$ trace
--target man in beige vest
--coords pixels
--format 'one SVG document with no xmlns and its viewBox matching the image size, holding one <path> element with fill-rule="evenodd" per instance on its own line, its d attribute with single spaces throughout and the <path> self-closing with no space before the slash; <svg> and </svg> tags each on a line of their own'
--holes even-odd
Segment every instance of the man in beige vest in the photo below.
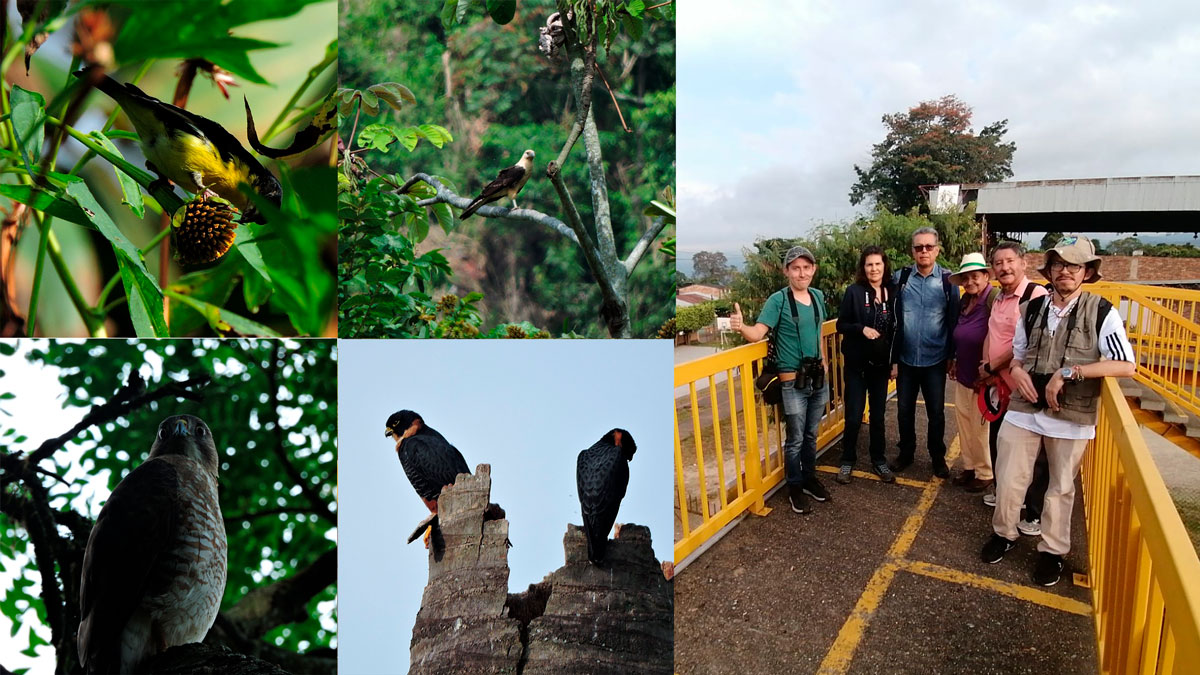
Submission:
<svg viewBox="0 0 1200 675">
<path fill-rule="evenodd" d="M 1019 538 L 1017 523 L 1040 444 L 1044 444 L 1051 474 L 1044 501 L 1038 562 L 1033 573 L 1033 582 L 1050 587 L 1061 579 L 1064 558 L 1070 549 L 1070 526 L 1074 500 L 1074 482 L 1088 441 L 1095 436 L 1101 377 L 1129 377 L 1137 370 L 1120 315 L 1107 300 L 1083 290 L 1083 284 L 1100 280 L 1100 260 L 1087 237 L 1068 235 L 1046 254 L 1042 275 L 1051 280 L 1054 290 L 1051 295 L 1030 300 L 1022 310 L 1013 341 L 1012 379 L 1017 386 L 998 436 L 997 501 L 993 522 L 994 534 L 981 551 L 984 563 L 998 563 Z"/>
</svg>

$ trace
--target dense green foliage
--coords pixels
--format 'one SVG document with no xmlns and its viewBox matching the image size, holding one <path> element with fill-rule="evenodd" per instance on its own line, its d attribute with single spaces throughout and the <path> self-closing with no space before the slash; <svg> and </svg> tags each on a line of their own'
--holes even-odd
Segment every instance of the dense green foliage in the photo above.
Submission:
<svg viewBox="0 0 1200 675">
<path fill-rule="evenodd" d="M 208 269 L 183 268 L 169 259 L 161 243 L 171 229 L 161 229 L 160 214 L 172 215 L 182 204 L 178 194 L 154 184 L 155 175 L 144 170 L 133 132 L 113 130 L 113 122 L 132 128 L 106 95 L 82 99 L 81 81 L 69 72 L 114 55 L 117 81 L 135 81 L 149 94 L 169 103 L 182 93 L 189 110 L 211 118 L 237 135 L 247 127 L 241 96 L 222 98 L 208 80 L 175 74 L 181 59 L 206 58 L 244 86 L 263 142 L 280 149 L 312 118 L 311 113 L 330 89 L 336 68 L 333 25 L 315 19 L 326 0 L 234 0 L 222 3 L 146 3 L 139 0 L 119 0 L 90 16 L 89 27 L 114 25 L 116 33 L 110 49 L 75 45 L 83 52 L 67 68 L 52 59 L 33 58 L 32 78 L 22 87 L 5 83 L 0 103 L 11 116 L 0 128 L 0 204 L 10 210 L 17 202 L 30 206 L 12 270 L 0 261 L 0 272 L 7 280 L 32 279 L 6 317 L 5 334 L 182 336 L 195 334 L 246 335 L 317 335 L 328 332 L 334 308 L 333 249 L 336 226 L 331 169 L 319 166 L 329 152 L 316 149 L 294 167 L 282 161 L 263 162 L 280 180 L 284 192 L 281 208 L 258 202 L 267 224 L 238 226 L 232 250 Z M 267 25 L 294 32 L 291 45 L 246 37 Z M 35 27 L 31 20 L 3 62 L 5 72 Z M 59 125 L 58 117 L 85 128 L 99 123 L 112 112 L 102 134 Z M 50 17 L 61 33 L 69 34 L 74 26 L 61 17 Z M 58 10 L 67 3 L 43 3 Z"/>
<path fill-rule="evenodd" d="M 1007 130 L 1007 119 L 986 126 L 976 135 L 971 127 L 972 109 L 952 95 L 937 100 L 921 102 L 904 113 L 884 115 L 882 120 L 887 130 L 886 139 L 872 147 L 872 164 L 867 168 L 853 167 L 859 179 L 850 190 L 851 204 L 858 204 L 870 199 L 878 208 L 895 213 L 905 213 L 915 207 L 926 210 L 920 186 L 940 184 L 999 181 L 1012 176 L 1012 161 L 1016 143 L 1004 143 L 1002 139 Z"/>
<path fill-rule="evenodd" d="M 783 254 L 793 245 L 804 245 L 812 251 L 818 262 L 818 271 L 811 284 L 825 292 L 828 316 L 836 318 L 845 289 L 854 282 L 858 260 L 862 250 L 869 245 L 879 245 L 886 250 L 892 271 L 913 263 L 910 234 L 921 227 L 932 226 L 938 230 L 941 247 L 938 263 L 955 270 L 963 255 L 981 250 L 981 226 L 975 222 L 973 208 L 961 213 L 921 215 L 915 209 L 905 216 L 879 211 L 870 218 L 848 223 L 828 223 L 817 226 L 808 237 L 795 239 L 766 239 L 755 242 L 753 251 L 746 250 L 746 268 L 734 280 L 730 298 L 739 302 L 749 323 L 761 308 L 767 296 L 787 284 L 782 269 Z"/>
<path fill-rule="evenodd" d="M 676 312 L 676 328 L 680 331 L 695 331 L 710 325 L 714 322 L 716 316 L 712 305 L 708 303 L 703 303 L 688 307 L 679 307 Z"/>
<path fill-rule="evenodd" d="M 228 537 L 229 571 L 222 611 L 227 611 L 251 590 L 293 575 L 336 546 L 336 346 L 333 340 L 92 341 L 81 344 L 36 341 L 26 357 L 32 362 L 55 367 L 45 373 L 63 385 L 63 408 L 86 408 L 107 402 L 133 372 L 143 374 L 148 392 L 173 380 L 208 375 L 213 381 L 200 390 L 204 398 L 197 403 L 169 396 L 102 425 L 91 427 L 40 465 L 60 475 L 78 475 L 65 485 L 46 479 L 51 509 L 77 512 L 81 518 L 94 519 L 103 502 L 88 499 L 83 488 L 93 477 L 106 477 L 109 490 L 147 457 L 160 421 L 173 414 L 194 414 L 208 422 L 221 459 L 219 489 Z M 297 652 L 335 645 L 336 584 L 330 584 L 307 602 L 307 620 L 275 627 L 263 637 L 268 643 Z M 50 409 L 41 419 L 9 419 L 0 438 L 0 453 L 29 452 L 50 437 L 65 431 L 69 425 L 56 423 Z M 0 610 L 15 623 L 30 606 L 46 621 L 43 599 L 29 590 L 40 577 L 32 560 L 12 591 L 6 593 Z M 8 569 L 18 555 L 33 556 L 29 538 L 9 519 L 4 520 L 0 556 Z M 6 481 L 6 495 L 29 495 L 27 487 Z M 86 539 L 68 538 L 69 549 L 81 552 Z M 12 359 L 11 343 L 2 352 Z M 34 644 L 45 644 L 31 632 Z M 65 600 L 77 606 L 77 596 Z M 21 396 L 10 392 L 0 399 Z"/>
<path fill-rule="evenodd" d="M 482 334 L 505 333 L 509 322 L 525 322 L 549 328 L 554 334 L 605 335 L 605 324 L 599 319 L 600 295 L 579 247 L 553 230 L 527 222 L 477 216 L 464 222 L 381 194 L 420 172 L 433 176 L 458 195 L 470 198 L 527 149 L 536 151 L 533 174 L 518 198 L 520 205 L 566 221 L 544 167 L 563 148 L 576 111 L 568 66 L 561 57 L 551 60 L 537 50 L 539 31 L 556 6 L 547 0 L 519 2 L 513 20 L 501 26 L 486 11 L 492 2 L 411 3 L 400 0 L 341 0 L 341 34 L 356 36 L 340 44 L 339 67 L 343 88 L 360 90 L 384 82 L 399 82 L 412 94 L 413 102 L 381 107 L 379 116 L 344 115 L 339 123 L 351 149 L 369 145 L 356 168 L 346 170 L 348 191 L 363 187 L 356 197 L 343 196 L 343 253 L 354 258 L 339 273 L 351 286 L 341 297 L 343 317 L 358 334 L 402 336 L 454 332 L 432 309 L 445 294 L 474 298 L 471 309 L 480 318 L 466 321 Z M 645 14 L 634 30 L 622 21 L 618 32 L 603 35 L 612 45 L 599 51 L 597 62 L 616 95 L 631 133 L 623 132 L 618 112 L 598 76 L 592 90 L 592 107 L 599 131 L 616 248 L 624 256 L 648 226 L 647 209 L 660 191 L 674 185 L 674 7 L 668 6 Z M 673 312 L 671 252 L 654 250 L 638 265 L 628 283 L 633 336 L 650 337 Z M 594 222 L 586 154 L 581 140 L 563 165 L 562 176 L 584 223 Z M 380 146 L 373 123 L 404 129 L 435 126 L 447 132 L 442 141 Z M 346 303 L 369 289 L 405 299 L 365 298 Z M 381 264 L 376 285 L 365 277 L 372 261 Z M 414 266 L 425 255 L 426 268 L 414 271 L 391 271 Z M 374 173 L 388 178 L 383 186 L 370 185 Z M 347 252 L 346 234 L 358 242 Z"/>
<path fill-rule="evenodd" d="M 1134 251 L 1142 251 L 1142 256 L 1155 257 L 1166 257 L 1189 258 L 1200 257 L 1200 249 L 1190 244 L 1148 244 L 1134 237 L 1126 237 L 1110 241 L 1103 249 L 1104 253 L 1110 255 L 1132 255 Z"/>
</svg>

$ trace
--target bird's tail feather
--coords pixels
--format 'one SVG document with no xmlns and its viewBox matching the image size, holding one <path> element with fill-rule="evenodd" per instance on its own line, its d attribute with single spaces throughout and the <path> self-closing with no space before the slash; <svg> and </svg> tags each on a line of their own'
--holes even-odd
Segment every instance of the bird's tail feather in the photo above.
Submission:
<svg viewBox="0 0 1200 675">
<path fill-rule="evenodd" d="M 601 532 L 600 528 L 591 523 L 586 523 L 585 532 L 588 549 L 588 558 L 591 562 L 599 564 L 604 558 L 606 550 L 607 538 L 607 531 Z"/>
<path fill-rule="evenodd" d="M 411 543 L 423 535 L 426 529 L 433 527 L 436 533 L 438 526 L 438 514 L 434 513 L 419 523 L 415 530 L 408 536 L 406 543 Z"/>
</svg>

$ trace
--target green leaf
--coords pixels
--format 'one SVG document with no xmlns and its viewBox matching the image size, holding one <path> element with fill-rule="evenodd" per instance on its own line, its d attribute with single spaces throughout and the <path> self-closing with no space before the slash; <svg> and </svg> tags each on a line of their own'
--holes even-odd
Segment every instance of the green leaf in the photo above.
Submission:
<svg viewBox="0 0 1200 675">
<path fill-rule="evenodd" d="M 210 326 L 216 331 L 223 333 L 235 331 L 242 335 L 270 337 L 282 337 L 279 333 L 268 327 L 229 311 L 211 304 L 186 295 L 168 291 L 171 298 L 188 305 L 202 314 L 208 321 Z"/>
<path fill-rule="evenodd" d="M 122 0 L 118 3 L 132 10 L 121 29 L 114 46 L 118 62 L 126 63 L 151 59 L 188 58 L 200 55 L 250 82 L 261 84 L 268 83 L 253 67 L 247 55 L 248 51 L 281 46 L 276 43 L 240 37 L 236 28 L 250 23 L 292 16 L 308 5 L 324 0 L 231 0 L 224 2 L 162 2 L 148 3 L 143 0 Z"/>
<path fill-rule="evenodd" d="M 446 0 L 441 16 L 443 25 L 448 29 L 455 24 L 461 23 L 472 0 Z"/>
<path fill-rule="evenodd" d="M 658 200 L 653 200 L 644 210 L 644 215 L 653 217 L 661 215 L 671 218 L 672 220 L 676 218 L 676 212 L 674 208 Z"/>
<path fill-rule="evenodd" d="M 399 141 L 405 148 L 411 152 L 416 147 L 420 137 L 417 128 L 413 127 L 402 128 L 397 130 L 397 137 Z"/>
<path fill-rule="evenodd" d="M 386 152 L 391 143 L 396 140 L 396 134 L 392 125 L 380 123 L 373 123 L 365 127 L 359 132 L 358 141 L 360 147 L 368 147 L 382 152 Z"/>
<path fill-rule="evenodd" d="M 14 354 L 16 350 L 16 345 L 9 342 L 0 342 L 0 355 L 10 356 Z"/>
<path fill-rule="evenodd" d="M 392 82 L 386 82 L 370 86 L 367 90 L 371 92 L 397 111 L 402 110 L 403 102 L 407 102 L 411 105 L 416 105 L 416 98 L 408 88 L 398 83 Z"/>
<path fill-rule="evenodd" d="M 248 309 L 253 313 L 257 313 L 262 305 L 268 300 L 272 293 L 272 289 L 267 280 L 255 270 L 251 270 L 243 276 L 243 298 Z"/>
<path fill-rule="evenodd" d="M 39 159 L 44 140 L 44 127 L 46 119 L 45 101 L 41 94 L 31 92 L 14 85 L 10 94 L 11 118 L 13 129 L 17 137 L 19 151 L 29 173 L 33 175 L 34 167 Z"/>
<path fill-rule="evenodd" d="M 419 134 L 426 139 L 436 147 L 440 149 L 445 143 L 453 141 L 453 138 L 449 131 L 443 127 L 431 124 L 424 124 L 417 127 Z"/>
<path fill-rule="evenodd" d="M 516 0 L 487 0 L 486 5 L 488 13 L 497 24 L 504 25 L 509 23 L 514 18 L 516 7 Z"/>
<path fill-rule="evenodd" d="M 643 33 L 643 20 L 636 16 L 626 15 L 622 14 L 621 19 L 626 31 L 633 40 L 639 40 Z"/>
<path fill-rule="evenodd" d="M 361 94 L 362 108 L 365 115 L 372 116 L 378 115 L 380 111 L 380 98 L 370 91 L 363 91 Z"/>
<path fill-rule="evenodd" d="M 122 189 L 123 197 L 122 203 L 128 205 L 135 215 L 143 219 L 145 208 L 140 185 L 132 178 L 119 169 L 114 167 L 115 174 Z M 91 132 L 90 136 L 106 149 L 119 156 L 123 156 L 112 141 L 104 135 L 98 132 Z"/>
<path fill-rule="evenodd" d="M 118 251 L 117 258 L 121 279 L 126 292 L 131 319 L 137 336 L 142 338 L 151 337 L 170 337 L 163 313 L 162 295 L 154 281 L 144 274 L 138 274 L 135 267 L 127 257 Z"/>
<path fill-rule="evenodd" d="M 161 288 L 145 268 L 140 252 L 117 227 L 97 202 L 87 186 L 81 179 L 76 179 L 66 185 L 66 193 L 73 197 L 94 224 L 113 246 L 128 300 L 131 317 L 140 337 L 169 337 L 163 313 Z"/>
<path fill-rule="evenodd" d="M 83 210 L 76 204 L 69 200 L 35 187 L 5 184 L 0 184 L 0 195 L 21 203 L 25 204 L 31 208 L 63 220 L 94 229 L 94 225 Z"/>
</svg>

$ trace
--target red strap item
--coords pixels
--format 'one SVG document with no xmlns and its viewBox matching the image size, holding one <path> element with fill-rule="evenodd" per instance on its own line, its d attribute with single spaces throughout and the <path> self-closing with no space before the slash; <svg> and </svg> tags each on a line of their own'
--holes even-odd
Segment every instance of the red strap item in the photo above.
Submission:
<svg viewBox="0 0 1200 675">
<path fill-rule="evenodd" d="M 997 378 L 992 385 L 980 388 L 977 400 L 978 408 L 985 419 L 990 422 L 994 422 L 1004 414 L 1007 408 L 1011 394 L 1011 390 L 1003 378 Z"/>
</svg>

